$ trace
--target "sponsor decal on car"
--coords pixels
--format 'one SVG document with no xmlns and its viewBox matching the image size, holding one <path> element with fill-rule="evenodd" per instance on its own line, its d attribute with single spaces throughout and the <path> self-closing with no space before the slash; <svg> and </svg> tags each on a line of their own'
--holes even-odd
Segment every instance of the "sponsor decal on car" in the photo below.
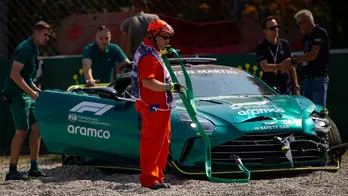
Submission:
<svg viewBox="0 0 348 196">
<path fill-rule="evenodd" d="M 187 70 L 188 74 L 237 74 L 235 75 L 239 74 L 235 71 L 231 69 L 230 70 L 228 69 L 204 69 L 200 70 Z M 175 71 L 174 74 L 177 75 L 183 75 L 183 71 Z"/>
<path fill-rule="evenodd" d="M 97 118 L 92 117 L 94 116 L 101 116 L 110 110 L 115 106 L 112 105 L 104 104 L 93 102 L 86 101 L 82 101 L 69 110 L 71 113 L 68 114 L 68 120 L 75 123 L 83 123 L 92 125 L 111 126 L 109 123 L 102 122 Z M 83 113 L 89 116 L 82 116 Z M 81 115 L 76 114 L 78 113 L 82 114 Z M 94 115 L 89 115 L 92 114 Z"/>
<path fill-rule="evenodd" d="M 280 129 L 285 129 L 290 128 L 290 126 L 286 124 L 283 124 L 279 125 L 265 125 L 253 128 L 256 130 L 265 130 Z"/>
<path fill-rule="evenodd" d="M 212 132 L 209 132 L 205 131 L 206 135 L 211 136 L 212 134 Z M 201 135 L 200 132 L 197 131 L 196 135 L 199 136 Z"/>
<path fill-rule="evenodd" d="M 253 115 L 258 114 L 263 114 L 275 112 L 278 113 L 284 113 L 285 111 L 283 109 L 279 108 L 261 108 L 257 109 L 250 109 L 238 111 L 238 115 L 242 115 L 241 116 L 253 114 Z"/>
<path fill-rule="evenodd" d="M 99 119 L 86 116 L 82 116 L 71 113 L 71 114 L 68 115 L 68 120 L 74 123 L 83 123 L 93 125 L 110 126 L 111 126 L 110 124 L 105 122 L 101 122 Z"/>
<path fill-rule="evenodd" d="M 100 116 L 107 112 L 108 111 L 115 106 L 111 105 L 99 103 L 86 101 L 83 101 L 78 104 L 71 109 L 70 108 L 70 112 L 75 112 L 79 113 L 88 112 L 93 112 L 94 114 L 95 115 Z"/>
<path fill-rule="evenodd" d="M 99 130 L 95 128 L 91 128 L 79 126 L 70 125 L 67 127 L 67 131 L 71 134 L 81 135 L 83 136 L 99 138 L 104 139 L 109 139 L 110 137 L 110 132 L 106 130 L 103 130 L 99 129 Z"/>
<path fill-rule="evenodd" d="M 289 119 L 285 120 L 279 120 L 281 123 L 286 124 L 291 124 L 295 122 L 295 120 L 292 120 Z"/>
<path fill-rule="evenodd" d="M 235 109 L 241 109 L 239 108 L 247 106 L 250 107 L 265 107 L 264 105 L 270 102 L 266 101 L 261 101 L 259 102 L 253 102 L 239 103 L 230 105 L 229 107 L 234 110 Z"/>
</svg>

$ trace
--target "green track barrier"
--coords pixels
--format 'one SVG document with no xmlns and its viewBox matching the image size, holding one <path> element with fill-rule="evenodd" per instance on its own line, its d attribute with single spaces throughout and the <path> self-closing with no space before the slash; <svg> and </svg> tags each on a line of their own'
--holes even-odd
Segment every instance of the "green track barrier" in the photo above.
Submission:
<svg viewBox="0 0 348 196">
<path fill-rule="evenodd" d="M 200 134 L 203 138 L 205 145 L 205 168 L 206 174 L 209 180 L 213 182 L 226 183 L 248 183 L 250 180 L 250 173 L 248 169 L 244 166 L 240 158 L 234 155 L 233 157 L 238 165 L 239 169 L 244 173 L 245 173 L 247 177 L 243 179 L 229 179 L 214 177 L 212 177 L 212 171 L 211 150 L 211 146 L 210 139 L 204 131 L 196 116 L 196 109 L 194 101 L 194 96 L 193 92 L 192 83 L 189 75 L 178 54 L 175 49 L 171 48 L 167 48 L 167 53 L 172 53 L 176 55 L 179 60 L 184 76 L 186 85 L 186 94 L 181 92 L 180 96 L 185 107 L 191 119 L 197 126 L 198 130 Z M 166 56 L 167 55 L 163 55 L 163 59 L 166 66 L 169 72 L 174 83 L 178 83 L 178 80 Z"/>
</svg>

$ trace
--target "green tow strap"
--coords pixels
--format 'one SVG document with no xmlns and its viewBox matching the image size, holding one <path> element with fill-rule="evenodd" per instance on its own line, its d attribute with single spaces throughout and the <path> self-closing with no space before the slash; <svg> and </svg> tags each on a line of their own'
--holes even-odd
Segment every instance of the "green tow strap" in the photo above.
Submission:
<svg viewBox="0 0 348 196">
<path fill-rule="evenodd" d="M 209 180 L 213 182 L 228 183 L 248 183 L 250 179 L 250 173 L 246 167 L 243 164 L 240 158 L 234 155 L 232 157 L 237 163 L 239 168 L 242 172 L 246 174 L 247 178 L 241 179 L 226 179 L 222 178 L 212 177 L 212 173 L 211 150 L 211 146 L 210 139 L 204 131 L 196 116 L 196 110 L 194 100 L 194 96 L 192 88 L 192 83 L 190 77 L 185 68 L 176 50 L 172 48 L 167 48 L 167 52 L 175 54 L 178 58 L 184 75 L 186 86 L 186 94 L 181 92 L 180 96 L 185 107 L 192 121 L 197 125 L 198 131 L 204 140 L 205 146 L 205 166 L 206 174 Z M 174 83 L 178 83 L 178 80 L 165 54 L 163 58 L 165 64 L 169 72 Z"/>
</svg>

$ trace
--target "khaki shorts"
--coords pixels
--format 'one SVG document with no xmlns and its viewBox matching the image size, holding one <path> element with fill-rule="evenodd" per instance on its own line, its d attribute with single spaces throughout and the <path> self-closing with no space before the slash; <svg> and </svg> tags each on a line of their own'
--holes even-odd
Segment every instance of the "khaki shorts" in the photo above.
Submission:
<svg viewBox="0 0 348 196">
<path fill-rule="evenodd" d="M 35 109 L 34 105 L 35 101 L 31 99 L 29 95 L 23 94 L 21 95 L 17 95 L 7 96 L 8 101 L 12 115 L 16 131 L 17 130 L 29 130 L 32 125 L 36 123 L 36 120 L 34 115 Z"/>
</svg>

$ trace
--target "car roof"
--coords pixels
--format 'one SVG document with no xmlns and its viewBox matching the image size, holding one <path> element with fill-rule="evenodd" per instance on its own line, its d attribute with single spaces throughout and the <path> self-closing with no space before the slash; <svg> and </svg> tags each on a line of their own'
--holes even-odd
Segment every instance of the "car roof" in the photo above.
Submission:
<svg viewBox="0 0 348 196">
<path fill-rule="evenodd" d="M 242 73 L 245 73 L 245 71 L 238 68 L 228 66 L 224 65 L 206 64 L 200 64 L 192 65 L 190 66 L 186 64 L 185 66 L 186 70 L 193 70 L 210 69 L 228 70 L 231 70 Z M 179 64 L 175 64 L 171 66 L 174 72 L 175 71 L 180 71 L 182 70 L 180 65 Z"/>
<path fill-rule="evenodd" d="M 230 70 L 236 72 L 236 74 L 241 75 L 250 75 L 249 73 L 241 69 L 235 67 L 224 65 L 215 64 L 217 60 L 216 58 L 212 58 L 192 57 L 181 57 L 179 61 L 179 58 L 168 58 L 168 60 L 174 72 L 182 71 L 180 64 L 180 60 L 184 65 L 187 71 L 188 70 L 215 70 Z M 132 63 L 134 63 L 134 60 L 127 65 L 129 71 L 131 71 L 132 67 Z M 212 73 L 214 72 L 209 72 Z"/>
<path fill-rule="evenodd" d="M 242 75 L 248 74 L 247 72 L 241 69 L 235 67 L 224 65 L 215 64 L 216 60 L 215 58 L 209 58 L 193 57 L 190 57 L 186 58 L 180 58 L 184 65 L 186 70 L 230 70 Z M 174 72 L 181 71 L 182 71 L 179 59 L 177 58 L 168 58 L 169 61 Z"/>
</svg>

